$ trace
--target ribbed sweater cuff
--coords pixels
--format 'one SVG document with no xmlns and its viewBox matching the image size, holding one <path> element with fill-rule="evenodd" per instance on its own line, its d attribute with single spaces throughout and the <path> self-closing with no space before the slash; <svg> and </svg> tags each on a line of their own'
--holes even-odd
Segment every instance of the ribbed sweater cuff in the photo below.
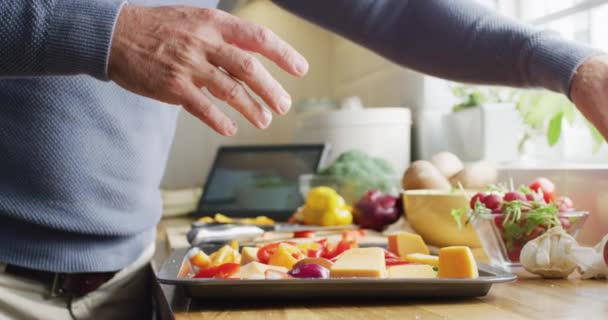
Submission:
<svg viewBox="0 0 608 320">
<path fill-rule="evenodd" d="M 51 73 L 72 74 L 87 74 L 101 80 L 108 81 L 108 74 L 107 67 L 113 32 L 120 10 L 125 2 L 124 0 L 97 0 L 93 1 L 81 0 L 62 0 L 57 2 L 49 21 L 47 50 L 45 57 L 45 64 Z"/>
<path fill-rule="evenodd" d="M 524 71 L 528 76 L 529 85 L 542 87 L 565 94 L 569 97 L 571 82 L 579 66 L 588 59 L 594 56 L 603 54 L 603 52 L 580 43 L 572 42 L 564 39 L 552 32 L 540 32 L 531 38 L 522 56 L 525 60 L 524 65 L 528 69 Z"/>
</svg>

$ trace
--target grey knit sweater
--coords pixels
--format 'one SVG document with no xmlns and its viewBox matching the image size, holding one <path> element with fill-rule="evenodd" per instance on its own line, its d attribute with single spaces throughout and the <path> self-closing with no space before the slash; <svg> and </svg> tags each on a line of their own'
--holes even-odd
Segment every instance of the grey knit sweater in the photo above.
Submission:
<svg viewBox="0 0 608 320">
<path fill-rule="evenodd" d="M 59 272 L 85 272 L 117 270 L 134 261 L 143 248 L 153 241 L 161 210 L 158 188 L 174 131 L 177 108 L 134 95 L 107 81 L 107 63 L 113 28 L 123 0 L 0 0 L 0 164 L 0 262 Z M 541 86 L 567 94 L 572 75 L 581 62 L 597 52 L 589 48 L 564 41 L 554 35 L 534 30 L 497 15 L 465 0 L 276 0 L 288 9 L 359 42 L 408 67 L 449 79 L 523 86 Z M 190 0 L 191 5 L 208 6 L 214 1 Z M 181 1 L 160 0 L 153 3 L 176 3 Z"/>
</svg>

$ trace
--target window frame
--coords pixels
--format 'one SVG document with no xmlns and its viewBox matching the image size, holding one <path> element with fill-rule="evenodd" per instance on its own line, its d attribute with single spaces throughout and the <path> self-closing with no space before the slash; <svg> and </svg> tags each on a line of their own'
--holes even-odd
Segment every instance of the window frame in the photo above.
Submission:
<svg viewBox="0 0 608 320">
<path fill-rule="evenodd" d="M 578 14 L 606 4 L 608 4 L 608 0 L 587 0 L 561 10 L 528 20 L 525 21 L 533 25 L 545 25 L 552 22 Z M 519 18 L 523 17 L 523 13 L 524 3 L 527 1 L 539 1 L 537 0 L 496 0 L 497 6 L 499 8 L 504 7 L 506 3 L 511 2 L 513 3 L 514 10 L 513 15 Z"/>
<path fill-rule="evenodd" d="M 524 13 L 527 4 L 533 1 L 543 1 L 541 0 L 493 0 L 494 8 L 506 15 L 543 29 L 563 19 L 571 18 L 581 14 L 587 14 L 587 26 L 586 30 L 588 39 L 592 41 L 591 45 L 593 45 L 593 28 L 594 21 L 591 17 L 593 9 L 606 5 L 608 6 L 608 0 L 586 0 L 563 9 L 536 17 L 532 19 L 526 19 Z M 574 161 L 594 166 L 597 163 L 603 163 L 608 157 L 608 148 L 606 144 L 603 144 L 599 152 L 588 156 L 584 156 L 580 159 Z M 563 154 L 562 153 L 559 162 L 570 156 Z M 563 143 L 565 138 L 563 135 L 561 138 Z"/>
</svg>

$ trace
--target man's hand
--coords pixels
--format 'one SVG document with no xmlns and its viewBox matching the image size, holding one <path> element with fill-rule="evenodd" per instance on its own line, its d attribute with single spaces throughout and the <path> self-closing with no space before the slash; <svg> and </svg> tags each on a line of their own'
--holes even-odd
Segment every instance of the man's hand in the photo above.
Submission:
<svg viewBox="0 0 608 320">
<path fill-rule="evenodd" d="M 587 59 L 577 70 L 577 72 L 572 81 L 570 92 L 570 96 L 574 103 L 584 116 L 595 126 L 605 139 L 608 139 L 608 54 Z"/>
<path fill-rule="evenodd" d="M 267 28 L 245 21 L 219 10 L 188 7 L 164 7 L 152 8 L 132 6 L 124 6 L 118 19 L 112 43 L 108 70 L 110 79 L 126 89 L 138 94 L 172 104 L 180 105 L 219 133 L 225 135 L 234 135 L 237 130 L 236 124 L 214 105 L 201 89 L 206 87 L 213 96 L 228 103 L 246 117 L 251 123 L 260 128 L 266 128 L 272 120 L 272 113 L 255 100 L 246 90 L 245 85 L 262 98 L 269 107 L 279 114 L 287 113 L 291 105 L 291 97 L 250 52 L 260 53 L 292 75 L 301 76 L 308 71 L 308 63 L 301 55 Z"/>
</svg>

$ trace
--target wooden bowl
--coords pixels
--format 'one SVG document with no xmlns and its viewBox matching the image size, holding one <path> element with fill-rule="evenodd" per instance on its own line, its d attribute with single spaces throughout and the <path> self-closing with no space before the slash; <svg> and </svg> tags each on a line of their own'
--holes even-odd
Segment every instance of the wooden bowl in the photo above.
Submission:
<svg viewBox="0 0 608 320">
<path fill-rule="evenodd" d="M 458 190 L 450 192 L 435 190 L 410 190 L 403 193 L 403 198 L 405 213 L 405 217 L 413 229 L 420 234 L 427 244 L 439 247 L 462 245 L 474 248 L 479 248 L 481 244 L 473 227 L 471 224 L 465 224 L 466 220 L 466 214 L 461 215 L 462 229 L 459 228 L 451 213 L 453 209 L 462 209 L 468 211 L 470 198 L 476 191 L 467 191 L 463 192 Z"/>
</svg>

